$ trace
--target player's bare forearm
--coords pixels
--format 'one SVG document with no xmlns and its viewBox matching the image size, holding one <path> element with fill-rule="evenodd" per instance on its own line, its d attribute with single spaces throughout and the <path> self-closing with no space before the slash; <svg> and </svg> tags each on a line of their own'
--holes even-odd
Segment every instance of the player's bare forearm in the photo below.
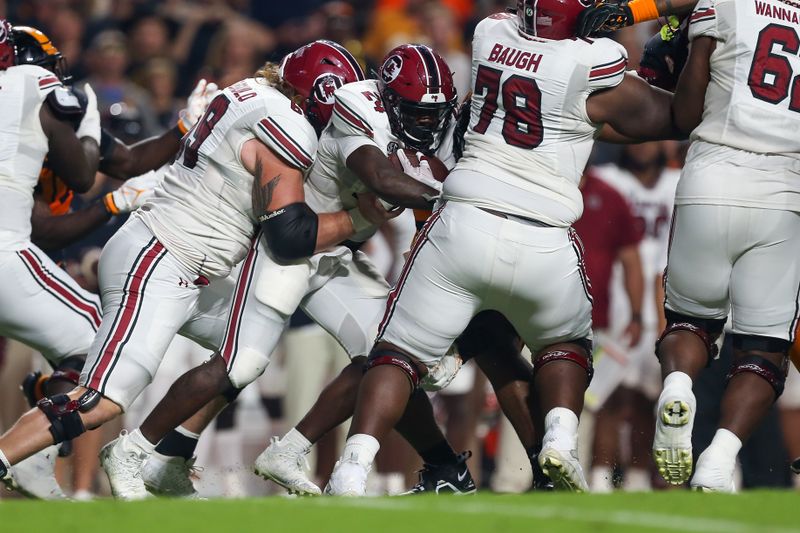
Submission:
<svg viewBox="0 0 800 533">
<path fill-rule="evenodd" d="M 180 146 L 180 140 L 173 128 L 160 135 L 143 140 L 128 147 L 116 138 L 110 155 L 103 158 L 99 165 L 101 171 L 117 179 L 125 179 L 141 175 L 151 170 L 155 170 L 168 163 L 173 159 Z"/>
<path fill-rule="evenodd" d="M 347 159 L 347 167 L 355 173 L 369 189 L 382 199 L 391 204 L 402 207 L 425 209 L 430 209 L 432 204 L 430 198 L 438 196 L 438 191 L 412 178 L 394 167 L 387 157 L 376 146 L 362 146 L 354 151 Z"/>
<path fill-rule="evenodd" d="M 95 203 L 82 210 L 59 216 L 53 216 L 50 212 L 48 205 L 42 200 L 36 199 L 34 205 L 31 218 L 32 231 L 31 239 L 34 244 L 46 251 L 58 250 L 76 242 L 107 222 L 111 216 L 102 203 Z"/>
<path fill-rule="evenodd" d="M 618 136 L 635 141 L 676 139 L 684 137 L 674 126 L 672 115 L 672 93 L 651 86 L 639 77 L 628 74 L 617 87 L 592 94 L 587 100 L 586 111 L 593 122 L 610 125 Z"/>
<path fill-rule="evenodd" d="M 672 105 L 675 126 L 682 134 L 687 135 L 701 123 L 703 113 L 706 89 L 710 80 L 710 57 L 716 46 L 716 41 L 709 37 L 698 37 L 693 40 L 690 46 L 689 57 L 679 79 Z"/>
<path fill-rule="evenodd" d="M 338 211 L 338 212 L 318 214 L 318 228 L 315 252 L 319 252 L 338 244 L 346 240 L 352 236 L 354 231 L 352 221 L 350 217 L 346 211 Z"/>
<path fill-rule="evenodd" d="M 644 277 L 640 257 L 638 251 L 638 246 L 634 244 L 624 247 L 619 251 L 618 256 L 623 269 L 624 284 L 630 305 L 631 313 L 634 316 L 641 316 L 644 292 Z"/>
<path fill-rule="evenodd" d="M 94 183 L 99 160 L 99 148 L 95 140 L 87 137 L 80 139 L 75 135 L 72 125 L 57 119 L 53 115 L 48 106 L 42 106 L 40 110 L 40 121 L 43 131 L 48 139 L 48 161 L 51 168 L 70 188 L 79 193 L 87 192 Z"/>
</svg>

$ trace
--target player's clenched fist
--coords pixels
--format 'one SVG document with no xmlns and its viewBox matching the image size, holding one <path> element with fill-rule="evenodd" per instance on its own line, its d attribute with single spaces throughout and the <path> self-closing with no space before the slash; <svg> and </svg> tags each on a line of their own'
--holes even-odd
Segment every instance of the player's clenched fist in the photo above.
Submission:
<svg viewBox="0 0 800 533">
<path fill-rule="evenodd" d="M 107 194 L 104 198 L 104 203 L 108 211 L 114 215 L 129 213 L 143 205 L 145 201 L 153 195 L 154 188 L 160 181 L 160 174 L 155 171 L 151 171 L 140 176 L 130 179 L 125 182 L 116 190 Z"/>
</svg>

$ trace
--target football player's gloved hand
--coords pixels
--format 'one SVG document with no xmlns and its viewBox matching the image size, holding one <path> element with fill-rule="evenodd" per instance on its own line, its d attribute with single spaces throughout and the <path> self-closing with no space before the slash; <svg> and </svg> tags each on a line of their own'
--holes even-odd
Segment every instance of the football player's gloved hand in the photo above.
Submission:
<svg viewBox="0 0 800 533">
<path fill-rule="evenodd" d="M 154 188 L 161 182 L 160 174 L 155 171 L 150 171 L 140 176 L 128 179 L 119 188 L 112 192 L 106 194 L 104 198 L 104 204 L 108 212 L 114 215 L 129 213 L 144 204 L 146 200 L 153 195 Z"/>
<path fill-rule="evenodd" d="M 100 116 L 97 103 L 97 98 L 91 86 L 87 82 L 84 86 L 84 90 L 86 97 L 86 110 L 82 118 L 76 131 L 76 135 L 79 139 L 85 137 L 89 137 L 95 140 L 99 146 L 101 137 Z"/>
<path fill-rule="evenodd" d="M 421 182 L 437 191 L 437 195 L 425 199 L 430 201 L 436 199 L 441 193 L 443 184 L 434 178 L 429 164 L 422 152 L 416 152 L 416 156 L 419 162 L 419 166 L 414 166 L 406 154 L 404 150 L 397 150 L 396 155 L 402 167 L 404 173 Z"/>
<path fill-rule="evenodd" d="M 650 38 L 645 45 L 643 53 L 637 73 L 650 84 L 668 91 L 674 91 L 679 77 L 688 57 L 688 33 L 677 17 L 669 16 L 667 24 L 663 26 L 661 30 Z"/>
<path fill-rule="evenodd" d="M 428 373 L 420 382 L 420 386 L 426 391 L 431 392 L 440 390 L 446 387 L 452 382 L 463 363 L 459 355 L 451 350 L 433 367 L 428 369 Z"/>
<path fill-rule="evenodd" d="M 215 83 L 207 83 L 205 79 L 201 79 L 194 88 L 187 100 L 187 104 L 186 108 L 180 111 L 177 126 L 182 134 L 186 134 L 202 116 L 205 112 L 208 105 L 220 91 L 218 87 Z"/>
<path fill-rule="evenodd" d="M 595 5 L 584 10 L 578 16 L 576 32 L 577 36 L 582 37 L 588 37 L 611 32 L 630 25 L 634 24 L 634 17 L 627 1 L 611 0 L 599 0 Z"/>
</svg>

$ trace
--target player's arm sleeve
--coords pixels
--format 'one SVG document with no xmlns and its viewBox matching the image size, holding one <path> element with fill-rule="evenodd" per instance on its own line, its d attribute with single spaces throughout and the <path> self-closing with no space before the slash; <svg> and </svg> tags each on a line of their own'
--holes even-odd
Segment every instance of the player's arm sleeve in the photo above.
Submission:
<svg viewBox="0 0 800 533">
<path fill-rule="evenodd" d="M 616 206 L 617 220 L 615 226 L 619 230 L 617 234 L 618 238 L 617 247 L 622 248 L 627 246 L 636 245 L 640 242 L 643 236 L 644 229 L 637 221 L 628 202 L 622 196 L 617 193 Z"/>
<path fill-rule="evenodd" d="M 716 4 L 715 0 L 700 0 L 695 7 L 689 18 L 689 26 L 688 37 L 691 42 L 698 37 L 709 37 L 718 40 L 720 36 L 717 25 L 716 8 Z"/>
<path fill-rule="evenodd" d="M 615 87 L 623 81 L 628 63 L 627 51 L 623 46 L 609 39 L 603 38 L 593 42 L 588 55 L 591 59 L 588 75 L 588 87 L 589 93 L 604 89 Z"/>
<path fill-rule="evenodd" d="M 303 118 L 292 112 L 292 115 L 282 114 L 273 114 L 261 119 L 254 125 L 253 130 L 257 138 L 288 164 L 304 173 L 308 171 L 314 162 L 317 146 L 316 134 L 312 126 Z"/>
</svg>

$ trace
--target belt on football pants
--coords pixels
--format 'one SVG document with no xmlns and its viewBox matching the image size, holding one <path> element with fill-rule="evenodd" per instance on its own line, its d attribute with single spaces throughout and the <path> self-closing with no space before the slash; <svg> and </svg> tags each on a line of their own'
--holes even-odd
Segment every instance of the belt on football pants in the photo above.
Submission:
<svg viewBox="0 0 800 533">
<path fill-rule="evenodd" d="M 546 227 L 550 228 L 554 226 L 535 219 L 510 214 L 486 208 L 482 207 L 477 207 L 486 212 L 491 214 L 508 220 L 517 222 L 528 225 L 532 225 L 540 227 Z"/>
</svg>

